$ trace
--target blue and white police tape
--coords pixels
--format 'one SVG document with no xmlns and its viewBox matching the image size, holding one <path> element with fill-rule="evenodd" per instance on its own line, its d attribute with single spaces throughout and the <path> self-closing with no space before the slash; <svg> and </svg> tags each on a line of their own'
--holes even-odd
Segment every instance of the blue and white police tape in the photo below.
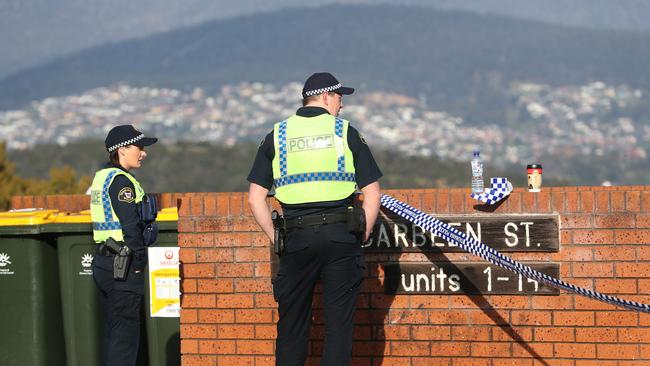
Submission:
<svg viewBox="0 0 650 366">
<path fill-rule="evenodd" d="M 650 305 L 640 303 L 615 297 L 573 285 L 535 270 L 514 260 L 468 235 L 441 221 L 432 217 L 409 205 L 382 193 L 381 200 L 381 205 L 396 214 L 432 233 L 456 245 L 462 249 L 482 258 L 489 262 L 541 283 L 584 296 L 631 310 L 650 313 Z"/>
<path fill-rule="evenodd" d="M 491 186 L 489 189 L 485 189 L 483 193 L 478 194 L 472 193 L 471 197 L 475 199 L 491 205 L 496 203 L 500 201 L 507 196 L 512 192 L 513 188 L 512 184 L 505 178 L 491 178 Z"/>
</svg>

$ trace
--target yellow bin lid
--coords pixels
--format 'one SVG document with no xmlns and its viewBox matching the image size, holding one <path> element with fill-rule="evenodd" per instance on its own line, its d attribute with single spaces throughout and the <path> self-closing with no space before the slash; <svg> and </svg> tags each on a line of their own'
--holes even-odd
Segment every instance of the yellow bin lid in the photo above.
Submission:
<svg viewBox="0 0 650 366">
<path fill-rule="evenodd" d="M 38 225 L 52 223 L 54 220 L 54 215 L 59 211 L 56 210 L 28 209 L 30 210 L 19 210 L 0 213 L 0 226 L 19 226 Z"/>
</svg>

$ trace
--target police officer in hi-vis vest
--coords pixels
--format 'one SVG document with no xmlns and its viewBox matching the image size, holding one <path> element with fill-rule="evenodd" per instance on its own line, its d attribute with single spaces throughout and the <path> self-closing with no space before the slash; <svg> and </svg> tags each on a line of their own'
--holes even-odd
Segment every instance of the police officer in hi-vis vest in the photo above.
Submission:
<svg viewBox="0 0 650 366">
<path fill-rule="evenodd" d="M 92 267 L 94 280 L 100 292 L 104 314 L 104 331 L 102 349 L 102 366 L 122 366 L 135 365 L 138 354 L 145 281 L 144 270 L 147 263 L 146 247 L 155 241 L 157 230 L 154 223 L 156 210 L 155 200 L 145 194 L 141 186 L 130 171 L 140 167 L 143 159 L 147 156 L 144 147 L 154 144 L 158 139 L 147 137 L 130 125 L 123 125 L 112 128 L 106 137 L 105 144 L 109 154 L 109 162 L 96 173 L 91 188 L 91 216 L 93 224 L 93 237 L 97 245 Z"/>
<path fill-rule="evenodd" d="M 316 73 L 308 78 L 302 91 L 303 105 L 294 116 L 276 124 L 260 145 L 248 179 L 250 183 L 249 204 L 255 219 L 274 244 L 274 249 L 279 256 L 279 269 L 273 281 L 273 294 L 278 303 L 279 315 L 276 344 L 276 365 L 285 366 L 304 365 L 307 356 L 309 329 L 312 317 L 312 297 L 316 283 L 322 283 L 325 336 L 321 365 L 341 366 L 348 365 L 351 357 L 353 330 L 353 319 L 358 295 L 365 272 L 361 242 L 367 240 L 378 214 L 380 203 L 380 190 L 378 180 L 382 175 L 364 139 L 346 120 L 338 117 L 342 104 L 342 95 L 352 94 L 354 89 L 342 86 L 330 73 Z M 271 212 L 266 202 L 267 192 L 275 186 L 275 197 L 281 204 L 283 216 Z M 362 208 L 354 207 L 354 196 L 357 186 L 363 193 Z"/>
</svg>

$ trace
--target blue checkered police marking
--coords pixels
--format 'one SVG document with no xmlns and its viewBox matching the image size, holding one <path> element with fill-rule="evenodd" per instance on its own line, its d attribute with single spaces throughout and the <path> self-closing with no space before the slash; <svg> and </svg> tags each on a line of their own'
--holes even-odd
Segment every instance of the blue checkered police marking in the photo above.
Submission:
<svg viewBox="0 0 650 366">
<path fill-rule="evenodd" d="M 279 155 L 280 174 L 282 178 L 288 174 L 287 163 L 287 142 L 286 135 L 287 121 L 285 120 L 280 123 L 278 130 L 278 136 L 279 150 L 280 156 Z"/>
<path fill-rule="evenodd" d="M 109 222 L 94 222 L 93 225 L 93 230 L 96 231 L 102 231 L 119 230 L 121 229 L 121 225 L 119 221 L 113 221 Z"/>
<path fill-rule="evenodd" d="M 345 171 L 345 157 L 343 156 L 339 156 L 337 160 L 337 168 L 338 172 L 342 172 L 341 173 Z"/>
<path fill-rule="evenodd" d="M 113 221 L 112 213 L 112 209 L 110 201 L 109 188 L 111 182 L 113 178 L 119 171 L 115 170 L 109 173 L 106 178 L 102 188 L 102 203 L 104 214 L 104 221 L 109 222 Z"/>
<path fill-rule="evenodd" d="M 343 124 L 344 126 L 343 120 L 339 118 L 335 118 L 335 133 L 338 137 L 342 138 L 343 136 Z"/>
<path fill-rule="evenodd" d="M 573 285 L 535 270 L 508 257 L 462 232 L 392 197 L 382 194 L 381 199 L 382 206 L 398 215 L 428 231 L 453 243 L 472 254 L 480 257 L 491 263 L 547 285 L 621 307 L 629 310 L 650 313 L 650 305 L 628 300 L 622 299 Z"/>
<path fill-rule="evenodd" d="M 275 187 L 277 188 L 282 186 L 291 184 L 308 182 L 319 181 L 346 181 L 355 182 L 355 173 L 329 172 L 311 172 L 307 173 L 291 175 L 279 178 L 274 180 Z"/>
</svg>

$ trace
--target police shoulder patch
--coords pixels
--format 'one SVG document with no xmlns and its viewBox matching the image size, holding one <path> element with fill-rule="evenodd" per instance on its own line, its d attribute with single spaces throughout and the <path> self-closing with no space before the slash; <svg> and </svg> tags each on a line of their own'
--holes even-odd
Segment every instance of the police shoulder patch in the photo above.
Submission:
<svg viewBox="0 0 650 366">
<path fill-rule="evenodd" d="M 135 195 L 132 188 L 130 187 L 124 187 L 119 191 L 118 196 L 118 200 L 122 202 L 130 203 L 134 202 L 135 198 Z"/>
</svg>

